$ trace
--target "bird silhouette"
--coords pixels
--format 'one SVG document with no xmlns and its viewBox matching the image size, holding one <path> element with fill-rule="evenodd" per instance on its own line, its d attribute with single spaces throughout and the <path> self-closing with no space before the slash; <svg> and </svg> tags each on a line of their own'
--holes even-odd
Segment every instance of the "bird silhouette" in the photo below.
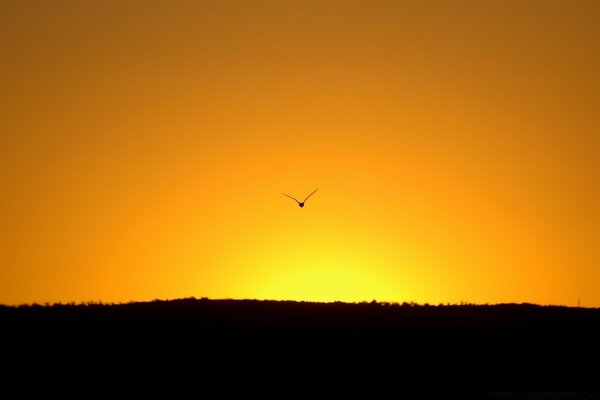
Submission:
<svg viewBox="0 0 600 400">
<path fill-rule="evenodd" d="M 318 189 L 318 187 L 301 202 L 295 198 L 287 194 L 283 193 L 282 193 L 283 195 L 292 199 L 296 201 L 301 208 L 304 207 L 305 203 Z"/>
</svg>

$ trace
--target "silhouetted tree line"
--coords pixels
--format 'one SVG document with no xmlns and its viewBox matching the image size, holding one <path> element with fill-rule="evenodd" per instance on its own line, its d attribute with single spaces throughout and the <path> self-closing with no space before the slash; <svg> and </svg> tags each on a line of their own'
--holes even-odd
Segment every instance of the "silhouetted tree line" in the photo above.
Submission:
<svg viewBox="0 0 600 400">
<path fill-rule="evenodd" d="M 108 304 L 98 302 L 43 305 L 0 306 L 0 338 L 7 354 L 14 354 L 13 364 L 28 359 L 49 362 L 67 357 L 75 365 L 87 365 L 91 362 L 116 366 L 125 359 L 137 368 L 145 368 L 149 365 L 175 365 L 188 362 L 200 362 L 220 370 L 252 371 L 258 368 L 257 360 L 264 361 L 269 374 L 276 374 L 299 365 L 309 365 L 313 374 L 341 373 L 357 382 L 362 379 L 409 383 L 422 375 L 433 382 L 451 381 L 488 388 L 545 387 L 549 384 L 564 384 L 571 388 L 598 381 L 594 370 L 580 367 L 584 359 L 597 361 L 600 357 L 600 309 L 541 306 L 532 304 L 462 305 L 423 305 L 407 302 L 314 303 L 309 302 L 244 300 L 186 299 Z"/>
<path fill-rule="evenodd" d="M 186 326 L 198 329 L 196 333 L 200 334 L 210 331 L 235 332 L 256 330 L 265 333 L 300 333 L 304 332 L 346 334 L 374 332 L 401 334 L 415 329 L 429 331 L 433 334 L 448 333 L 458 330 L 463 334 L 477 330 L 489 333 L 513 331 L 519 334 L 527 332 L 575 332 L 595 331 L 600 325 L 600 309 L 578 308 L 524 304 L 477 305 L 471 304 L 449 305 L 421 305 L 414 303 L 366 302 L 354 303 L 334 302 L 330 303 L 254 300 L 210 300 L 206 298 L 192 298 L 109 304 L 99 302 L 9 306 L 0 306 L 0 319 L 9 332 L 35 326 L 42 327 L 67 325 L 105 327 L 115 324 L 133 329 L 146 324 L 166 324 Z"/>
</svg>

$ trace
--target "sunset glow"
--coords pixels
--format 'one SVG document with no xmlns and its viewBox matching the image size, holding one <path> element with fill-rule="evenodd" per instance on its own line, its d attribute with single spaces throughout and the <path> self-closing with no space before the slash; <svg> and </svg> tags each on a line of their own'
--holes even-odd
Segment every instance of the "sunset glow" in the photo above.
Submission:
<svg viewBox="0 0 600 400">
<path fill-rule="evenodd" d="M 0 304 L 96 301 L 114 302 L 189 297 L 279 299 L 325 301 L 508 302 L 600 306 L 600 2 L 580 0 L 462 1 L 268 1 L 8 1 L 0 5 Z M 319 188 L 303 209 L 281 192 L 302 198 Z"/>
</svg>

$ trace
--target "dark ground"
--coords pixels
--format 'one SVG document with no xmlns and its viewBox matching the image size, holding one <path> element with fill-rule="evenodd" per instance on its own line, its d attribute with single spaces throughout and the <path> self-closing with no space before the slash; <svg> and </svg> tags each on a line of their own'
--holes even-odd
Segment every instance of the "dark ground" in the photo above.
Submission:
<svg viewBox="0 0 600 400">
<path fill-rule="evenodd" d="M 600 398 L 600 310 L 524 304 L 432 306 L 411 305 L 285 302 L 241 300 L 183 299 L 179 300 L 109 305 L 0 306 L 0 334 L 5 382 L 16 384 L 23 395 L 39 391 L 77 394 L 77 384 L 84 388 L 82 393 L 126 394 L 165 393 L 170 398 L 185 393 L 186 397 L 239 397 L 240 391 L 248 397 L 272 395 L 277 397 L 444 398 L 456 393 L 482 398 Z M 217 390 L 218 396 L 206 395 Z"/>
</svg>

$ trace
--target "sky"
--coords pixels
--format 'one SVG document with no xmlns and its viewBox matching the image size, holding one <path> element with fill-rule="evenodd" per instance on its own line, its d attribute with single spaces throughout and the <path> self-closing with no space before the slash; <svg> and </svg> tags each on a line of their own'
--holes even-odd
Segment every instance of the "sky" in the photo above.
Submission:
<svg viewBox="0 0 600 400">
<path fill-rule="evenodd" d="M 380 301 L 432 303 L 532 303 L 600 307 L 600 2 L 593 0 L 421 0 L 188 0 L 4 0 L 0 6 L 0 303 L 119 302 L 188 297 L 274 299 L 317 301 Z M 318 188 L 303 209 L 281 192 L 301 199 Z"/>
</svg>

